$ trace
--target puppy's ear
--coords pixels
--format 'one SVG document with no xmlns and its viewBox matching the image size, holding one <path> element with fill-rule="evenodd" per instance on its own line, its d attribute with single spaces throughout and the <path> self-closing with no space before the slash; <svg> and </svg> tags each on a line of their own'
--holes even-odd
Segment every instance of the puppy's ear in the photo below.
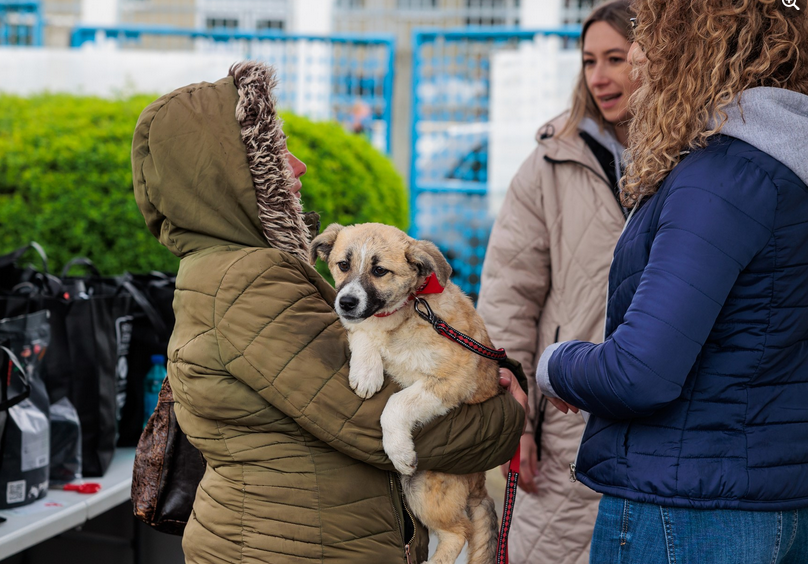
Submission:
<svg viewBox="0 0 808 564">
<path fill-rule="evenodd" d="M 452 273 L 452 269 L 448 262 L 435 244 L 429 241 L 421 240 L 414 240 L 411 244 L 406 256 L 408 262 L 416 267 L 419 276 L 426 276 L 433 272 L 435 273 L 441 285 L 445 287 Z"/>
<path fill-rule="evenodd" d="M 310 247 L 310 260 L 313 265 L 316 261 L 317 257 L 321 258 L 323 261 L 327 262 L 339 232 L 345 227 L 336 223 L 332 223 L 322 233 L 312 240 Z"/>
</svg>

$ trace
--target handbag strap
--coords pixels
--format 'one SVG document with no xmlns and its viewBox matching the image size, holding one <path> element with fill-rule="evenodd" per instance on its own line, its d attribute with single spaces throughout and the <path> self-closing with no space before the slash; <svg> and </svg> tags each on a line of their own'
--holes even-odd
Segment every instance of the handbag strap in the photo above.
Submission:
<svg viewBox="0 0 808 564">
<path fill-rule="evenodd" d="M 66 278 L 69 271 L 73 266 L 81 265 L 87 267 L 95 278 L 101 278 L 101 275 L 98 269 L 90 259 L 86 257 L 75 257 L 65 264 L 62 270 L 60 278 L 62 279 Z"/>
<path fill-rule="evenodd" d="M 0 350 L 4 351 L 9 358 L 9 367 L 7 375 L 0 374 L 0 377 L 10 378 L 12 365 L 16 367 L 20 373 L 24 386 L 24 391 L 9 400 L 7 397 L 7 386 L 3 386 L 2 399 L 0 402 L 0 411 L 5 411 L 18 404 L 25 399 L 29 397 L 31 389 L 27 374 L 15 354 L 8 348 L 4 346 L 0 346 Z"/>
<path fill-rule="evenodd" d="M 135 301 L 147 316 L 154 329 L 157 333 L 161 340 L 165 340 L 169 336 L 167 327 L 160 315 L 146 295 L 132 283 L 131 275 L 127 274 L 122 278 L 122 285 L 132 296 Z"/>
<path fill-rule="evenodd" d="M 27 245 L 22 247 L 4 256 L 0 257 L 0 268 L 14 264 L 30 249 L 34 249 L 41 258 L 43 272 L 47 273 L 49 272 L 48 267 L 47 257 L 45 252 L 41 245 L 34 241 L 32 241 Z"/>
</svg>

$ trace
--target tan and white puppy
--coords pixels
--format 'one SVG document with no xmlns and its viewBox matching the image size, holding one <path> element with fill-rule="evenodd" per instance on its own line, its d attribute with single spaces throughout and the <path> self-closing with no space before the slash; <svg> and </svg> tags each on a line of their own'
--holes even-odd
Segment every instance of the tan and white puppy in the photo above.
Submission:
<svg viewBox="0 0 808 564">
<path fill-rule="evenodd" d="M 449 279 L 451 267 L 433 242 L 414 240 L 397 228 L 380 224 L 369 223 L 345 227 L 333 223 L 311 243 L 312 262 L 318 257 L 326 261 L 335 280 L 337 291 L 335 308 L 348 332 L 351 355 L 349 382 L 359 396 L 369 398 L 382 387 L 385 372 L 403 388 L 391 396 L 381 416 L 384 449 L 401 475 L 404 492 L 412 512 L 439 538 L 439 544 L 428 564 L 449 564 L 454 562 L 468 540 L 469 564 L 492 564 L 495 559 L 497 539 L 497 520 L 493 500 L 487 495 L 484 473 L 460 476 L 431 472 L 416 472 L 417 462 L 412 435 L 415 428 L 463 403 L 478 403 L 500 393 L 497 363 L 476 354 L 440 335 L 414 311 L 412 297 L 433 272 L 445 291 L 424 296 L 433 311 L 451 326 L 487 346 L 492 346 L 487 332 L 470 299 Z"/>
</svg>

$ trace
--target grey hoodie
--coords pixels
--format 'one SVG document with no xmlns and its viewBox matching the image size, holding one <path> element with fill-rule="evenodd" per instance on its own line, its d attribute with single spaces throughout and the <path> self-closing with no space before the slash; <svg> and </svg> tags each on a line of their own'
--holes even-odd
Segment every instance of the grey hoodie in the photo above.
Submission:
<svg viewBox="0 0 808 564">
<path fill-rule="evenodd" d="M 621 178 L 623 174 L 622 167 L 623 155 L 625 148 L 616 138 L 611 129 L 601 129 L 600 125 L 593 119 L 589 117 L 584 117 L 578 125 L 578 129 L 587 133 L 605 148 L 611 152 L 614 158 L 615 174 L 617 179 Z"/>
<path fill-rule="evenodd" d="M 728 117 L 720 133 L 743 140 L 776 159 L 791 170 L 804 182 L 808 185 L 808 96 L 782 88 L 756 87 L 743 92 L 740 99 L 740 107 L 734 103 L 724 109 Z"/>
</svg>

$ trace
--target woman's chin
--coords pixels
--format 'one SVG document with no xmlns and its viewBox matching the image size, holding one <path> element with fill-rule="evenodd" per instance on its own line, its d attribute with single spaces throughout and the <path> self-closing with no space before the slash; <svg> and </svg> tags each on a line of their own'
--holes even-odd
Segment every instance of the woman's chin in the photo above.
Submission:
<svg viewBox="0 0 808 564">
<path fill-rule="evenodd" d="M 627 108 L 616 107 L 614 108 L 600 111 L 605 121 L 614 126 L 624 123 L 631 118 L 630 117 Z"/>
</svg>

